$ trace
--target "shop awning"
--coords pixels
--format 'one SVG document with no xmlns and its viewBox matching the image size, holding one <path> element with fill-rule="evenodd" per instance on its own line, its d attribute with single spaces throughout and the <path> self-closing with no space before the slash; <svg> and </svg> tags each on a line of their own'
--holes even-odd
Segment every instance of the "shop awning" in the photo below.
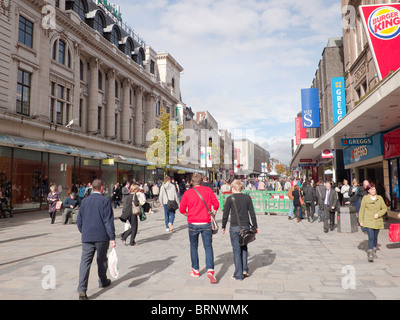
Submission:
<svg viewBox="0 0 400 320">
<path fill-rule="evenodd" d="M 108 158 L 106 154 L 102 152 L 94 151 L 89 150 L 66 145 L 43 141 L 10 136 L 6 135 L 0 135 L 0 145 L 23 148 L 40 151 L 47 152 L 52 152 L 65 154 L 87 158 L 104 159 Z"/>
<path fill-rule="evenodd" d="M 395 73 L 383 80 L 375 90 L 374 90 L 359 103 L 356 108 L 349 113 L 340 121 L 322 136 L 314 143 L 314 148 L 321 150 L 326 149 L 344 149 L 341 145 L 341 138 L 347 138 L 370 137 L 380 132 L 385 132 L 398 127 L 400 120 L 400 69 Z"/>
<path fill-rule="evenodd" d="M 319 139 L 302 139 L 295 152 L 292 158 L 291 162 L 290 167 L 293 168 L 297 167 L 300 163 L 305 163 L 304 159 L 305 160 L 311 160 L 311 162 L 315 162 L 317 157 L 321 155 L 321 151 L 318 149 L 314 149 L 314 143 Z"/>
</svg>

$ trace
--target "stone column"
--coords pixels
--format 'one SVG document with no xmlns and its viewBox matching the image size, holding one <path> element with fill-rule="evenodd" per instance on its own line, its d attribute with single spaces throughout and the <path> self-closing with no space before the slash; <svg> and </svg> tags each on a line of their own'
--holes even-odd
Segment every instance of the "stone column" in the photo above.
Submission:
<svg viewBox="0 0 400 320">
<path fill-rule="evenodd" d="M 135 135 L 134 140 L 135 144 L 139 146 L 143 144 L 143 133 L 142 135 L 143 127 L 143 88 L 139 86 L 135 88 L 136 95 L 135 126 Z"/>
<path fill-rule="evenodd" d="M 90 61 L 90 75 L 89 92 L 88 115 L 88 131 L 93 132 L 97 131 L 98 108 L 98 68 L 99 62 L 97 58 L 92 58 Z"/>
<path fill-rule="evenodd" d="M 129 79 L 127 78 L 126 77 L 123 81 L 123 92 L 122 103 L 121 122 L 120 120 L 121 126 L 121 140 L 126 143 L 129 139 L 129 127 L 131 116 L 131 111 L 129 97 L 130 99 L 130 93 L 131 83 Z"/>
<path fill-rule="evenodd" d="M 151 130 L 155 128 L 156 128 L 156 95 L 153 93 L 151 93 L 147 95 L 147 99 L 145 101 L 146 105 L 145 106 L 145 117 L 146 121 L 145 132 L 145 136 Z M 151 143 L 146 141 L 146 145 L 150 145 L 148 144 Z"/>
<path fill-rule="evenodd" d="M 115 70 L 111 69 L 107 72 L 108 83 L 107 94 L 106 103 L 107 101 L 106 122 L 106 137 L 111 138 L 109 137 L 113 137 L 116 135 L 115 120 L 115 112 L 116 114 L 115 105 Z"/>
</svg>

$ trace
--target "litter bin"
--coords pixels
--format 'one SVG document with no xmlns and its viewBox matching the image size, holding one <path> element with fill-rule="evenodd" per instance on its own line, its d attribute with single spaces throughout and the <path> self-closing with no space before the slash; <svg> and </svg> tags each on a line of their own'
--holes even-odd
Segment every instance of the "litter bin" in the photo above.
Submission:
<svg viewBox="0 0 400 320">
<path fill-rule="evenodd" d="M 337 228 L 338 232 L 343 233 L 351 233 L 358 232 L 358 225 L 357 221 L 356 208 L 353 206 L 342 206 L 339 211 L 337 215 Z"/>
</svg>

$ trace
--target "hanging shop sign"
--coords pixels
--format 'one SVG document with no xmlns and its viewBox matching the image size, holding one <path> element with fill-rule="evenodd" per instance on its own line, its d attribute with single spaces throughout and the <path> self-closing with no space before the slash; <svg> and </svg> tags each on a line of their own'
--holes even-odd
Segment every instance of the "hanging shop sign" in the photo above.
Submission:
<svg viewBox="0 0 400 320">
<path fill-rule="evenodd" d="M 400 4 L 386 4 L 382 5 L 372 5 L 360 6 L 360 12 L 365 31 L 367 35 L 369 43 L 374 59 L 374 60 L 380 81 L 387 76 L 392 71 L 397 71 L 400 67 L 400 59 L 397 58 L 400 56 Z"/>
<path fill-rule="evenodd" d="M 320 128 L 320 120 L 319 99 L 319 95 L 318 88 L 311 88 L 307 89 L 301 89 L 302 109 L 302 123 L 304 128 Z"/>
<path fill-rule="evenodd" d="M 333 120 L 334 124 L 335 124 L 341 120 L 346 114 L 347 113 L 346 104 L 345 81 L 344 77 L 333 77 L 331 80 L 332 96 L 333 116 Z"/>
<path fill-rule="evenodd" d="M 372 144 L 368 145 L 367 144 L 361 145 L 352 146 L 343 150 L 343 155 L 344 166 L 351 164 L 370 159 L 383 155 L 382 138 L 382 134 L 380 133 L 371 138 L 372 140 Z"/>
<path fill-rule="evenodd" d="M 342 147 L 357 146 L 368 145 L 372 145 L 373 143 L 373 142 L 372 138 L 344 138 L 346 139 L 341 139 L 341 143 Z"/>
</svg>

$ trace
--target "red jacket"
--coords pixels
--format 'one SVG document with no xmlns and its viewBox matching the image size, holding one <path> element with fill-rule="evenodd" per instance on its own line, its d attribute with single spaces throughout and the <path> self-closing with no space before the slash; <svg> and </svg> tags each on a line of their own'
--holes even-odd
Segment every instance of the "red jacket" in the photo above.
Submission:
<svg viewBox="0 0 400 320">
<path fill-rule="evenodd" d="M 181 200 L 180 205 L 179 211 L 183 214 L 188 213 L 187 218 L 188 223 L 209 223 L 211 220 L 210 216 L 203 202 L 195 191 L 189 188 L 184 194 Z M 211 188 L 202 186 L 195 186 L 196 190 L 200 193 L 207 204 L 209 209 L 217 211 L 219 207 L 219 203 L 217 198 Z"/>
</svg>

